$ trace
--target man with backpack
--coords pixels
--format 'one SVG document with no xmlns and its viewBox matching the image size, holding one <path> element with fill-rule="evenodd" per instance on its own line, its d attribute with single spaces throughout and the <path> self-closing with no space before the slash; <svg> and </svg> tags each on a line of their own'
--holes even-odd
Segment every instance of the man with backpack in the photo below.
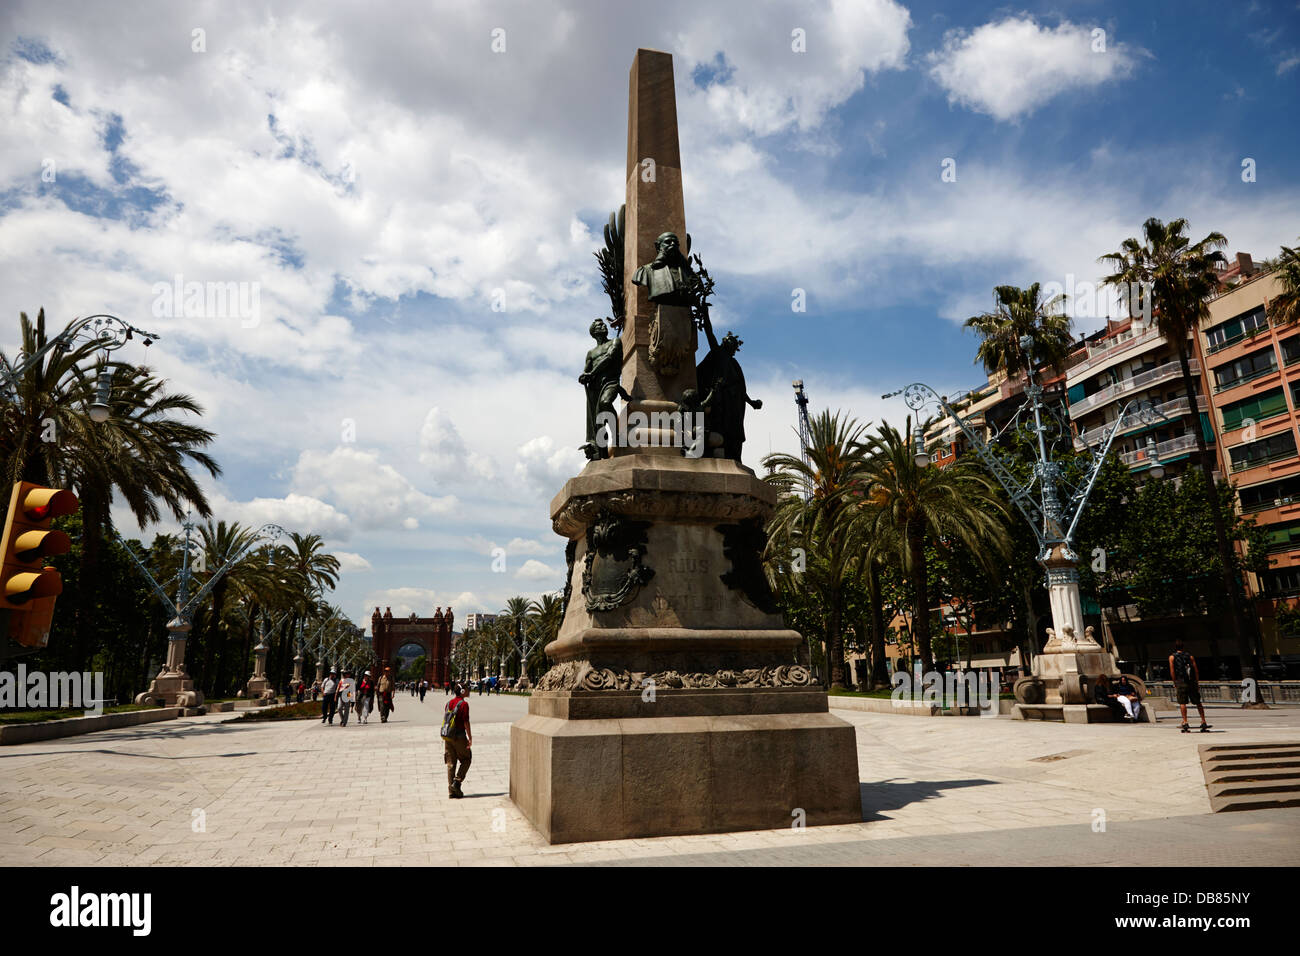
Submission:
<svg viewBox="0 0 1300 956">
<path fill-rule="evenodd" d="M 1208 732 L 1211 726 L 1206 721 L 1199 691 L 1199 673 L 1194 655 L 1184 649 L 1184 645 L 1182 639 L 1176 639 L 1174 652 L 1168 659 L 1170 673 L 1174 682 L 1182 720 L 1181 732 L 1186 733 L 1191 732 L 1187 720 L 1187 706 L 1189 702 L 1195 705 L 1201 719 L 1200 732 Z"/>
<path fill-rule="evenodd" d="M 448 777 L 449 798 L 458 799 L 464 796 L 461 788 L 472 759 L 471 748 L 472 742 L 468 704 L 463 687 L 458 683 L 453 686 L 455 697 L 446 704 L 441 732 L 444 742 L 444 754 Z"/>
</svg>

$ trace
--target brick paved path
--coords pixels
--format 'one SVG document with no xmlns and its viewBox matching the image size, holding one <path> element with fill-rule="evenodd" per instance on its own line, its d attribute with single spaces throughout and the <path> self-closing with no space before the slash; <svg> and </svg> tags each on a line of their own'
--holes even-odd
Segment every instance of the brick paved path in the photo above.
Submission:
<svg viewBox="0 0 1300 956">
<path fill-rule="evenodd" d="M 416 864 L 505 865 L 632 860 L 718 862 L 717 853 L 736 854 L 735 862 L 795 862 L 787 853 L 809 854 L 804 862 L 943 862 L 922 857 L 934 847 L 947 846 L 977 862 L 1063 861 L 1040 850 L 1059 834 L 1077 834 L 1090 851 L 1107 845 L 1091 829 L 1101 810 L 1111 834 L 1148 832 L 1123 823 L 1197 817 L 1217 834 L 1226 824 L 1283 827 L 1284 840 L 1273 829 L 1239 831 L 1284 854 L 1300 843 L 1300 817 L 1286 810 L 1211 816 L 1195 748 L 1208 737 L 1178 734 L 1170 726 L 1060 725 L 973 718 L 926 718 L 839 712 L 857 727 L 865 822 L 844 826 L 609 842 L 549 847 L 508 801 L 508 727 L 526 708 L 521 697 L 471 697 L 476 754 L 462 801 L 448 801 L 436 727 L 445 698 L 432 694 L 424 704 L 400 695 L 394 723 L 327 727 L 315 722 L 228 724 L 229 715 L 213 715 L 0 749 L 0 864 Z M 1230 720 L 1215 742 L 1296 738 L 1300 714 L 1273 714 L 1264 720 Z"/>
</svg>

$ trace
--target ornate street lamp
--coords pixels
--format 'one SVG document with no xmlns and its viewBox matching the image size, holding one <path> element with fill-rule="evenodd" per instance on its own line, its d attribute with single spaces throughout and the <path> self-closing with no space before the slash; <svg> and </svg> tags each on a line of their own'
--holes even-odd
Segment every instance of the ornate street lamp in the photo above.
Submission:
<svg viewBox="0 0 1300 956">
<path fill-rule="evenodd" d="M 0 384 L 0 390 L 8 393 L 25 373 L 40 362 L 46 354 L 52 351 L 59 356 L 77 347 L 94 343 L 101 351 L 101 360 L 106 361 L 108 353 L 122 347 L 139 333 L 145 347 L 149 346 L 159 336 L 134 327 L 121 318 L 106 314 L 96 314 L 75 320 L 66 328 L 40 348 L 4 370 L 4 377 Z M 111 414 L 109 403 L 111 396 L 112 372 L 105 367 L 98 374 L 94 401 L 87 408 L 88 416 L 96 423 L 106 422 Z"/>
<path fill-rule="evenodd" d="M 204 695 L 193 687 L 193 682 L 185 669 L 185 648 L 194 612 L 228 570 L 244 559 L 250 552 L 264 543 L 262 539 L 269 538 L 271 542 L 286 533 L 282 527 L 271 523 L 261 527 L 245 546 L 215 569 L 208 580 L 192 597 L 188 596 L 193 573 L 190 566 L 191 550 L 198 543 L 192 538 L 196 525 L 188 518 L 183 526 L 185 531 L 177 596 L 174 601 L 158 583 L 140 558 L 115 529 L 115 536 L 162 603 L 173 615 L 167 624 L 169 636 L 167 661 L 147 691 L 136 696 L 135 704 L 156 703 L 187 708 L 202 708 Z"/>
<path fill-rule="evenodd" d="M 1025 390 L 1027 401 L 1010 421 L 1014 425 L 1026 411 L 1031 419 L 1026 423 L 1035 437 L 1037 457 L 1031 479 L 1021 483 L 993 453 L 988 445 L 948 403 L 929 386 L 918 382 L 882 397 L 889 398 L 901 394 L 913 412 L 935 404 L 959 426 L 989 472 L 994 476 L 1033 530 L 1038 542 L 1038 559 L 1044 568 L 1053 622 L 1043 651 L 1033 658 L 1033 676 L 1019 678 L 1015 688 L 1021 717 L 1065 719 L 1064 705 L 1085 705 L 1092 702 L 1092 681 L 1100 674 L 1119 676 L 1114 657 L 1097 643 L 1090 627 L 1085 627 L 1079 585 L 1079 557 L 1071 546 L 1078 523 L 1112 443 L 1131 414 L 1148 423 L 1163 418 L 1146 399 L 1127 402 L 1097 448 L 1082 440 L 1091 458 L 1081 481 L 1072 487 L 1065 479 L 1060 463 L 1051 456 L 1056 442 L 1048 437 L 1053 428 L 1050 419 L 1057 417 L 1061 434 L 1068 432 L 1068 424 L 1043 401 L 1043 386 L 1035 380 L 1032 357 L 1033 339 L 1024 335 L 1018 344 L 1030 359 Z M 916 464 L 923 467 L 924 435 L 919 423 L 913 433 Z M 1164 474 L 1152 468 L 1153 478 Z M 1154 453 L 1154 442 L 1147 446 Z"/>
</svg>

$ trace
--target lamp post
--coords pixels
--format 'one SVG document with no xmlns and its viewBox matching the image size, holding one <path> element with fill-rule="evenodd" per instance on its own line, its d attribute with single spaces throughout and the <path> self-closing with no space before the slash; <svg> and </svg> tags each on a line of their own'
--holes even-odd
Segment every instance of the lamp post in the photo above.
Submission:
<svg viewBox="0 0 1300 956">
<path fill-rule="evenodd" d="M 185 531 L 177 595 L 174 601 L 158 583 L 128 543 L 114 530 L 115 536 L 164 606 L 173 615 L 167 624 L 169 639 L 166 663 L 147 689 L 135 698 L 135 704 L 155 704 L 202 710 L 203 693 L 195 688 L 185 668 L 185 649 L 195 610 L 209 594 L 226 572 L 257 547 L 268 546 L 286 532 L 275 524 L 264 525 L 254 534 L 246 545 L 214 571 L 208 581 L 190 598 L 189 590 L 193 574 L 190 563 L 192 547 L 197 543 L 192 536 L 196 526 L 193 521 L 187 519 L 183 526 Z"/>
<path fill-rule="evenodd" d="M 1036 381 L 1030 356 L 1025 393 L 1027 400 L 1012 421 L 1028 412 L 1027 424 L 1035 440 L 1036 459 L 1031 480 L 1021 483 L 992 452 L 988 445 L 941 396 L 924 383 L 915 383 L 882 397 L 889 398 L 900 394 L 914 412 L 935 404 L 962 429 L 968 441 L 1034 532 L 1038 542 L 1038 561 L 1044 567 L 1052 620 L 1046 645 L 1033 659 L 1033 675 L 1018 679 L 1015 688 L 1018 717 L 1086 722 L 1094 679 L 1100 674 L 1118 676 L 1115 658 L 1095 641 L 1092 627 L 1085 627 L 1079 585 L 1079 558 L 1072 546 L 1075 531 L 1108 452 L 1130 413 L 1148 422 L 1162 417 L 1147 400 L 1128 401 L 1098 447 L 1083 442 L 1091 458 L 1081 481 L 1072 487 L 1066 480 L 1059 462 L 1051 456 L 1055 441 L 1049 439 L 1051 410 L 1043 400 L 1043 386 Z M 914 459 L 921 468 L 930 462 L 924 446 L 924 432 L 918 424 L 913 432 Z M 1031 354 L 1033 339 L 1025 335 L 1019 343 L 1026 356 Z M 1154 443 L 1148 438 L 1148 449 L 1154 454 Z"/>
</svg>

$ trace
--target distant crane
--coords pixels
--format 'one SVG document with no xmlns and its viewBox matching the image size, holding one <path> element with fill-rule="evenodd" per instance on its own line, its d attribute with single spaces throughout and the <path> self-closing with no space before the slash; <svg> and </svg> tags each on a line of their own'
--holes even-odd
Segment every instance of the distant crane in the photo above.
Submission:
<svg viewBox="0 0 1300 956">
<path fill-rule="evenodd" d="M 808 404 L 808 399 L 804 389 L 804 384 L 802 379 L 793 380 L 792 385 L 795 391 L 795 400 L 798 413 L 801 456 L 805 469 L 811 466 L 808 452 L 810 441 L 810 427 L 807 408 Z M 811 487 L 805 487 L 804 493 L 805 502 L 811 497 Z"/>
</svg>

